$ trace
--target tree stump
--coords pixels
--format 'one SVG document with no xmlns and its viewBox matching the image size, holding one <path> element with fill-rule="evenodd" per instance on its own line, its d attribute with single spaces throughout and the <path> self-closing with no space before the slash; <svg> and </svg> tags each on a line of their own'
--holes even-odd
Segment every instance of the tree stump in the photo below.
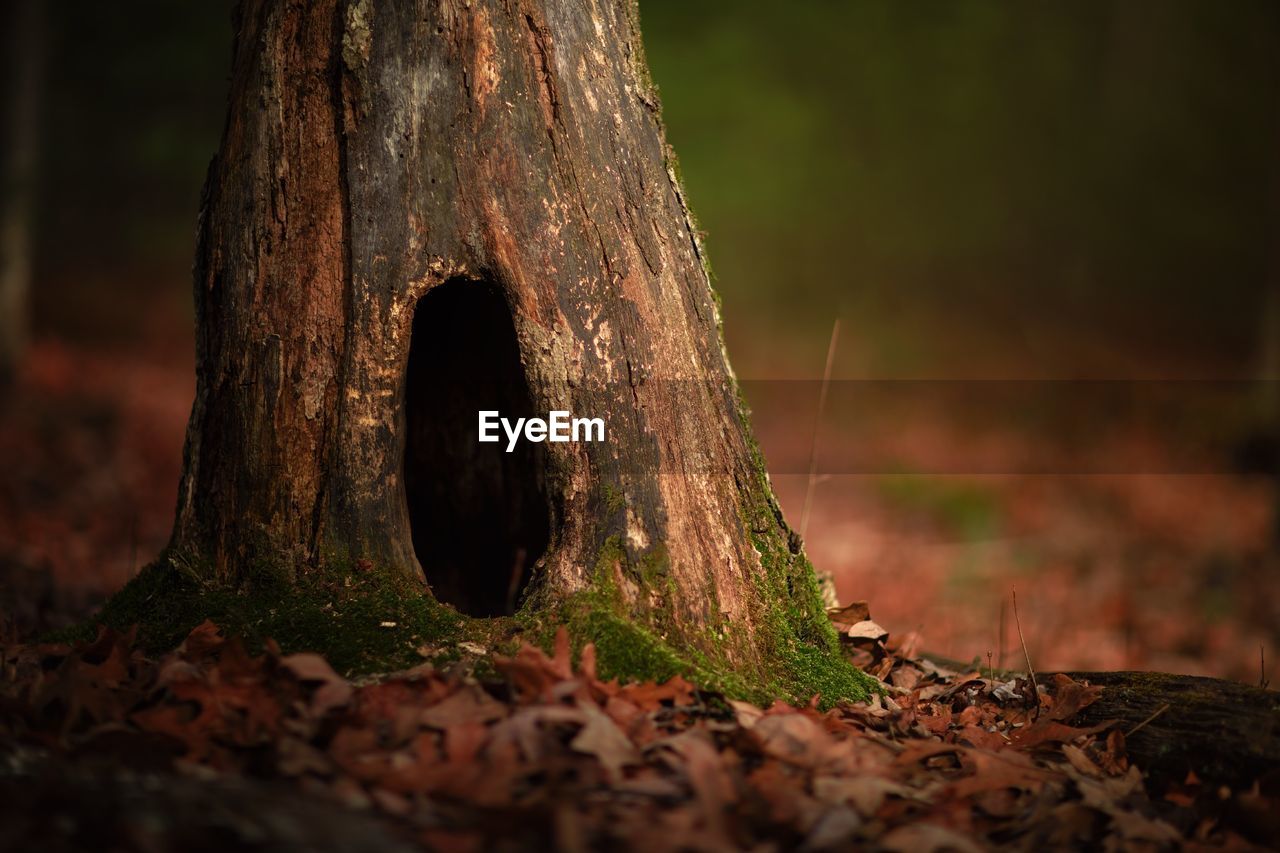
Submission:
<svg viewBox="0 0 1280 853">
<path fill-rule="evenodd" d="M 296 578 L 372 565 L 428 585 L 436 597 L 474 617 L 551 612 L 573 600 L 596 629 L 604 617 L 640 633 L 641 656 L 672 648 L 685 659 L 778 685 L 856 695 L 862 682 L 840 658 L 809 565 L 777 507 L 722 345 L 717 305 L 646 68 L 634 4 L 628 0 L 545 0 L 449 2 L 244 0 L 238 11 L 228 122 L 203 195 L 195 271 L 198 378 L 170 556 L 206 584 L 241 587 L 266 574 Z M 601 442 L 477 443 L 478 411 L 516 418 L 561 411 L 604 421 L 607 437 Z"/>
</svg>

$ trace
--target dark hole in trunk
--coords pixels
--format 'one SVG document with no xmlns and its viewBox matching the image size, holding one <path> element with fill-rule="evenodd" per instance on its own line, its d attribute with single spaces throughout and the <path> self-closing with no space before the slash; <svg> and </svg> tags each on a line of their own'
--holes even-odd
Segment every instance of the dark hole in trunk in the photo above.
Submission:
<svg viewBox="0 0 1280 853">
<path fill-rule="evenodd" d="M 503 429 L 499 443 L 478 442 L 478 411 L 493 410 L 510 420 L 534 415 L 509 308 L 500 289 L 491 282 L 454 279 L 433 288 L 419 301 L 415 311 L 406 380 L 406 437 L 404 481 L 415 552 L 436 597 L 475 617 L 514 613 L 535 562 L 544 555 L 550 539 L 550 507 L 546 494 L 546 446 L 521 439 L 509 454 Z"/>
</svg>

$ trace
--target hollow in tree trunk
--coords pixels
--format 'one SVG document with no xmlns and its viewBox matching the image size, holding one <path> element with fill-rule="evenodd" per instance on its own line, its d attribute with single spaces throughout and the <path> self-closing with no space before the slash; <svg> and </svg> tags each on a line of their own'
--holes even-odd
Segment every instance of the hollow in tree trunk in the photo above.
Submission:
<svg viewBox="0 0 1280 853">
<path fill-rule="evenodd" d="M 373 566 L 427 585 L 435 597 L 474 617 L 581 615 L 585 630 L 618 662 L 672 655 L 687 668 L 721 670 L 780 691 L 857 694 L 860 682 L 837 655 L 811 570 L 773 497 L 722 347 L 715 299 L 648 78 L 634 6 L 627 0 L 547 0 L 448 2 L 244 0 L 237 15 L 229 120 L 203 198 L 195 272 L 198 378 L 170 556 L 208 584 L 235 587 L 282 568 L 294 579 Z M 605 421 L 605 441 L 479 443 L 478 412 L 492 410 L 511 420 L 558 411 Z"/>
</svg>

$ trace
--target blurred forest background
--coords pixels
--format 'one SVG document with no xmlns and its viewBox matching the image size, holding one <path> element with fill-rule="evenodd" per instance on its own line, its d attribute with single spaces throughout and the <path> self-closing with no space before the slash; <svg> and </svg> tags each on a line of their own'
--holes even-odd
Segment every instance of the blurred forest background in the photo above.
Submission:
<svg viewBox="0 0 1280 853">
<path fill-rule="evenodd" d="M 833 321 L 842 321 L 805 538 L 816 566 L 833 574 L 842 600 L 869 599 L 874 616 L 899 638 L 953 657 L 1021 663 L 1008 600 L 1015 585 L 1029 649 L 1038 668 L 1150 668 L 1258 680 L 1260 650 L 1280 641 L 1280 574 L 1275 556 L 1275 364 L 1280 360 L 1280 7 L 1266 0 L 1134 0 L 791 3 L 641 0 L 646 47 L 693 208 L 706 234 L 733 363 L 757 412 L 757 428 L 792 526 L 802 525 L 819 390 Z M 8 630 L 33 630 L 80 617 L 160 550 L 171 525 L 185 422 L 194 388 L 190 272 L 199 189 L 225 117 L 231 2 L 24 2 L 9 7 L 45 7 L 32 26 L 7 25 L 4 146 L 34 138 L 34 169 L 6 175 L 7 216 L 29 188 L 30 343 L 0 411 L 0 603 L 16 614 Z M 29 81 L 34 111 L 14 109 Z"/>
</svg>

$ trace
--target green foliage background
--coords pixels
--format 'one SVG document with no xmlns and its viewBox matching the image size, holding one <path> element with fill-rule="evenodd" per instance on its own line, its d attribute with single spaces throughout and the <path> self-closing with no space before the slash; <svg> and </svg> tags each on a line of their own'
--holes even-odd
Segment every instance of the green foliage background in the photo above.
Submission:
<svg viewBox="0 0 1280 853">
<path fill-rule="evenodd" d="M 1208 352 L 1244 365 L 1252 355 L 1261 290 L 1279 266 L 1280 8 L 1266 0 L 1075 0 L 1066 3 L 953 0 L 764 3 L 757 0 L 642 0 L 648 54 L 695 210 L 707 232 L 734 355 L 749 367 L 770 341 L 795 336 L 804 363 L 818 362 L 831 316 L 848 317 L 866 346 L 866 371 L 930 373 L 956 367 L 926 340 L 939 326 L 968 339 L 1033 334 L 1041 324 L 1068 325 L 1125 347 L 1138 340 L 1181 352 Z M 186 293 L 198 190 L 221 127 L 230 54 L 230 2 L 67 2 L 49 5 L 51 47 L 41 179 L 38 321 L 46 327 L 96 333 L 125 324 L 121 291 Z"/>
</svg>

